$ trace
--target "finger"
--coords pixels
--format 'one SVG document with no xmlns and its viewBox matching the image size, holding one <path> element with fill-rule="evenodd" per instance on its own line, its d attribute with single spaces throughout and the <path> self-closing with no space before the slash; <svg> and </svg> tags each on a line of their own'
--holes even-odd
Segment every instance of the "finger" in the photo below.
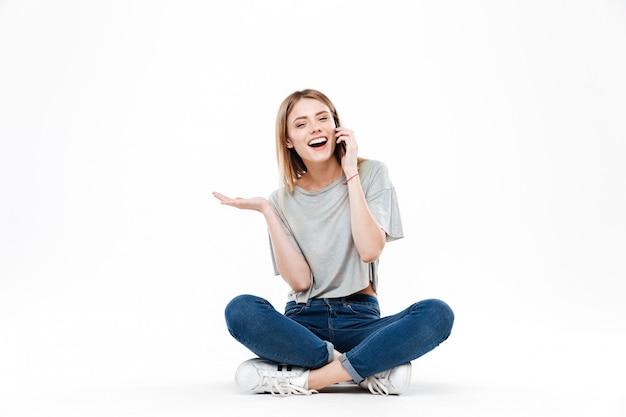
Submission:
<svg viewBox="0 0 626 417">
<path fill-rule="evenodd" d="M 231 198 L 216 192 L 213 192 L 213 195 L 223 204 L 228 204 L 232 203 L 233 199 Z"/>
<path fill-rule="evenodd" d="M 354 138 L 354 135 L 352 130 L 343 128 L 336 128 L 336 132 L 335 135 L 338 142 L 339 142 L 339 139 L 346 141 L 347 138 Z"/>
</svg>

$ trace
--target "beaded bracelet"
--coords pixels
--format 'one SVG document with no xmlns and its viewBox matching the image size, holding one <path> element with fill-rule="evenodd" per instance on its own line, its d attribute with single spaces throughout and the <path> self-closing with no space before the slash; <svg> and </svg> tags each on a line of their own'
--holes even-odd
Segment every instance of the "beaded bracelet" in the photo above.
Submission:
<svg viewBox="0 0 626 417">
<path fill-rule="evenodd" d="M 349 181 L 358 176 L 359 176 L 359 173 L 358 172 L 352 176 L 344 181 L 343 184 L 346 185 L 347 185 Z"/>
</svg>

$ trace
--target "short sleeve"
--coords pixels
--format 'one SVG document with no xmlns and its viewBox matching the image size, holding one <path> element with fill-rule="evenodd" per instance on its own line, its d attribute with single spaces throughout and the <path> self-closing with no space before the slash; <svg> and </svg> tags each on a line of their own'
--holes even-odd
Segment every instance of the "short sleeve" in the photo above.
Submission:
<svg viewBox="0 0 626 417">
<path fill-rule="evenodd" d="M 386 165 L 379 161 L 369 160 L 363 162 L 361 170 L 361 179 L 367 203 L 370 210 L 374 218 L 380 226 L 386 233 L 388 242 L 396 240 L 404 237 L 402 224 L 398 200 L 395 189 L 390 179 Z"/>
</svg>

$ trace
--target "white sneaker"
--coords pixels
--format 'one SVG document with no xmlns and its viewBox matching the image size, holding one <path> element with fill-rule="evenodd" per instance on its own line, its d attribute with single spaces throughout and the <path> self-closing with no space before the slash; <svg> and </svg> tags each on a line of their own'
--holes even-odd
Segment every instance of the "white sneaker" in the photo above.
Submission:
<svg viewBox="0 0 626 417">
<path fill-rule="evenodd" d="M 404 393 L 408 388 L 411 378 L 411 362 L 406 363 L 401 365 L 365 378 L 359 385 L 362 388 L 368 389 L 372 394 L 381 395 L 398 395 Z"/>
<path fill-rule="evenodd" d="M 244 362 L 238 367 L 235 377 L 236 382 L 241 389 L 247 392 L 254 393 L 270 393 L 275 396 L 304 395 L 310 395 L 318 392 L 315 390 L 309 390 L 307 386 L 309 370 L 304 368 L 290 365 L 280 364 L 259 358 L 254 358 Z"/>
</svg>

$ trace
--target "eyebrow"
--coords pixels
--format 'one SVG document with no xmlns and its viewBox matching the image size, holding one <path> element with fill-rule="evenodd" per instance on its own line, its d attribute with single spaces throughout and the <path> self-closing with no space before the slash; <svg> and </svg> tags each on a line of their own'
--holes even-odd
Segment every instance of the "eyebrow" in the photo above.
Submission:
<svg viewBox="0 0 626 417">
<path fill-rule="evenodd" d="M 330 115 L 330 112 L 326 110 L 324 110 L 315 114 L 315 116 L 318 116 L 322 114 L 326 114 Z M 296 120 L 305 119 L 308 117 L 306 116 L 301 116 L 294 118 L 292 121 L 292 123 L 298 121 Z"/>
</svg>

